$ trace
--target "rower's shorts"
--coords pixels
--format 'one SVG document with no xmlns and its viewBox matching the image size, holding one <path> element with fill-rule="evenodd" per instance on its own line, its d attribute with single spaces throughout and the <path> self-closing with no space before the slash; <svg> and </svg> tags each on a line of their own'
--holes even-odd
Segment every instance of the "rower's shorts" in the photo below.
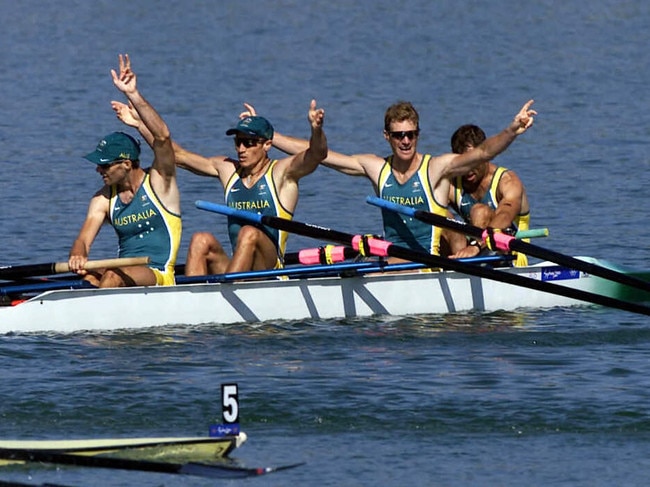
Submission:
<svg viewBox="0 0 650 487">
<path fill-rule="evenodd" d="M 156 286 L 168 286 L 175 285 L 175 276 L 174 272 L 173 267 L 164 271 L 154 268 L 150 268 L 154 273 L 156 277 Z"/>
</svg>

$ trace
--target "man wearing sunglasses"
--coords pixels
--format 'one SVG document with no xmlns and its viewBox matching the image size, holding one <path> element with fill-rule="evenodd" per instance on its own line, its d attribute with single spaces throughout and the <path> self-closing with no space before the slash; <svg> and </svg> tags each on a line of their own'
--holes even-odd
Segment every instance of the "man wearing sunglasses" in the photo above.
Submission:
<svg viewBox="0 0 650 487">
<path fill-rule="evenodd" d="M 113 82 L 117 89 L 124 93 L 151 138 L 154 156 L 153 165 L 147 169 L 140 168 L 140 151 L 139 142 L 129 135 L 121 132 L 111 133 L 101 140 L 94 151 L 84 157 L 97 165 L 96 169 L 104 181 L 104 186 L 91 198 L 86 219 L 70 251 L 69 264 L 71 270 L 85 276 L 86 280 L 100 287 L 116 287 L 142 285 L 171 285 L 175 284 L 174 267 L 181 239 L 180 195 L 177 185 L 173 145 L 167 125 L 139 92 L 136 85 L 136 75 L 131 69 L 129 56 L 119 55 L 119 75 L 111 69 Z M 84 268 L 91 246 L 102 226 L 107 220 L 114 228 L 119 240 L 119 257 L 134 257 L 149 256 L 151 260 L 150 266 L 135 266 L 86 272 Z"/>
<path fill-rule="evenodd" d="M 386 158 L 371 154 L 344 155 L 330 150 L 323 165 L 352 176 L 365 176 L 370 180 L 378 196 L 403 205 L 445 216 L 447 215 L 451 179 L 464 174 L 501 153 L 521 134 L 533 124 L 536 112 L 530 108 L 534 100 L 530 100 L 520 110 L 506 129 L 478 145 L 474 150 L 458 154 L 451 153 L 434 156 L 418 153 L 417 148 L 420 132 L 418 113 L 410 102 L 398 102 L 388 108 L 385 114 L 383 134 L 393 153 Z M 448 255 L 451 251 L 450 245 L 442 235 L 442 229 L 386 210 L 382 210 L 384 237 L 395 244 L 438 255 Z M 277 133 L 272 144 L 281 151 L 292 154 L 304 149 L 306 141 Z M 246 105 L 249 114 L 256 114 L 252 106 Z"/>
<path fill-rule="evenodd" d="M 274 136 L 274 129 L 266 118 L 255 116 L 243 116 L 235 126 L 227 131 L 225 135 L 233 135 L 237 159 L 221 155 L 206 157 L 186 150 L 174 142 L 176 165 L 200 175 L 218 178 L 224 187 L 226 204 L 232 207 L 268 215 L 291 218 L 298 201 L 298 181 L 315 170 L 328 154 L 327 141 L 323 130 L 324 110 L 316 107 L 316 101 L 312 99 L 307 117 L 311 126 L 311 139 L 305 142 L 305 147 L 294 155 L 278 160 L 271 160 L 268 155 Z M 287 233 L 270 228 L 243 223 L 229 216 L 228 230 L 233 252 L 232 258 L 228 257 L 219 241 L 210 232 L 200 232 L 193 234 L 188 251 L 184 273 L 188 276 L 271 269 L 281 267 L 286 243 Z M 152 141 L 151 136 L 130 107 L 122 103 L 111 102 L 117 117 L 126 124 L 137 128 L 145 140 Z"/>
</svg>

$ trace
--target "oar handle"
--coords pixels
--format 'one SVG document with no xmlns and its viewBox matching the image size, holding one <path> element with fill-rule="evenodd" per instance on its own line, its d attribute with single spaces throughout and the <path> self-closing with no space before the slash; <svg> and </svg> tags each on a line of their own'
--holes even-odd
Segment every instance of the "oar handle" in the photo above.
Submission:
<svg viewBox="0 0 650 487">
<path fill-rule="evenodd" d="M 137 257 L 117 258 L 98 260 L 88 260 L 84 266 L 84 270 L 95 270 L 105 268 L 112 268 L 132 266 L 143 265 L 148 265 L 151 259 L 147 256 L 142 257 Z M 63 273 L 70 272 L 70 268 L 68 262 L 59 262 L 54 264 L 54 273 Z"/>
<path fill-rule="evenodd" d="M 548 228 L 537 228 L 539 229 L 518 230 L 515 236 L 516 239 L 537 238 L 544 237 L 548 237 L 550 233 Z"/>
</svg>

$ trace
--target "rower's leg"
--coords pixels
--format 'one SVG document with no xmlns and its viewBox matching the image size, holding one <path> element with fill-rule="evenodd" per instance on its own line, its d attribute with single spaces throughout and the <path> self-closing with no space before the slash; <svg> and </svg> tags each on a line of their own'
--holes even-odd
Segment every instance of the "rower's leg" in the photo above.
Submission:
<svg viewBox="0 0 650 487">
<path fill-rule="evenodd" d="M 245 225 L 240 230 L 237 239 L 237 246 L 226 272 L 244 272 L 254 270 L 260 270 L 273 269 L 277 261 L 277 251 L 272 241 L 264 232 L 257 228 L 249 225 Z"/>
<path fill-rule="evenodd" d="M 192 235 L 192 236 L 186 259 L 185 272 L 185 276 L 191 276 L 213 274 L 221 274 L 225 272 L 230 260 L 221 245 L 213 235 L 207 232 L 198 232 Z"/>
</svg>

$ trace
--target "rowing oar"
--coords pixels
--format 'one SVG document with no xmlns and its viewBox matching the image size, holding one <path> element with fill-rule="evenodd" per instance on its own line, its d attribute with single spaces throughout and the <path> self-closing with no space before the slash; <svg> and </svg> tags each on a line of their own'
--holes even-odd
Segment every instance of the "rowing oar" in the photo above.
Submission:
<svg viewBox="0 0 650 487">
<path fill-rule="evenodd" d="M 200 200 L 195 203 L 197 208 L 229 216 L 260 225 L 265 225 L 281 230 L 309 237 L 341 243 L 345 245 L 350 245 L 357 250 L 363 245 L 369 247 L 370 253 L 379 256 L 390 256 L 435 267 L 493 280 L 591 303 L 646 315 L 650 315 L 650 307 L 628 302 L 589 292 L 535 280 L 521 276 L 461 262 L 395 245 L 389 242 L 374 238 L 367 239 L 363 236 L 350 234 L 318 226 L 285 219 L 268 215 L 263 215 L 242 210 L 237 210 L 223 205 Z"/>
<path fill-rule="evenodd" d="M 0 480 L 0 487 L 71 487 L 61 484 L 44 483 L 38 484 L 30 484 L 14 481 L 8 481 Z"/>
<path fill-rule="evenodd" d="M 195 276 L 189 276 L 177 275 L 175 284 L 218 283 L 222 283 L 240 280 L 262 280 L 280 277 L 303 278 L 362 275 L 370 273 L 414 270 L 426 268 L 423 264 L 413 262 L 398 264 L 390 264 L 380 261 L 367 261 L 363 262 L 344 262 L 327 265 L 306 265 L 295 267 L 266 270 Z M 81 289 L 96 288 L 87 281 L 78 279 L 60 281 L 52 280 L 22 284 L 0 285 L 0 296 L 15 296 L 27 294 L 33 294 L 56 290 Z M 510 260 L 510 256 L 485 256 L 468 258 L 459 260 L 476 264 L 486 264 L 497 265 Z"/>
<path fill-rule="evenodd" d="M 31 450 L 27 449 L 0 449 L 0 458 L 8 460 L 15 460 L 29 462 L 37 462 L 76 466 L 151 472 L 225 479 L 258 476 L 289 469 L 305 464 L 301 463 L 274 467 L 243 467 L 226 464 L 212 464 L 192 462 L 186 463 L 171 463 L 100 456 L 89 456 L 65 453 L 57 451 Z"/>
<path fill-rule="evenodd" d="M 606 279 L 645 291 L 650 293 L 650 282 L 601 266 L 537 246 L 530 243 L 518 240 L 511 236 L 501 232 L 496 232 L 489 236 L 489 231 L 469 224 L 410 207 L 396 204 L 374 196 L 368 196 L 366 200 L 369 204 L 391 211 L 407 215 L 429 224 L 457 231 L 478 239 L 486 239 L 493 236 L 499 250 L 519 252 Z"/>
<path fill-rule="evenodd" d="M 41 276 L 70 272 L 68 261 L 64 262 L 57 262 L 42 264 L 36 264 L 0 267 L 0 279 L 7 280 L 14 280 L 28 277 Z M 150 261 L 150 257 L 131 257 L 127 258 L 118 258 L 99 260 L 93 260 L 87 261 L 84 267 L 85 270 L 94 270 L 104 268 L 111 268 L 141 265 L 147 265 Z"/>
</svg>

